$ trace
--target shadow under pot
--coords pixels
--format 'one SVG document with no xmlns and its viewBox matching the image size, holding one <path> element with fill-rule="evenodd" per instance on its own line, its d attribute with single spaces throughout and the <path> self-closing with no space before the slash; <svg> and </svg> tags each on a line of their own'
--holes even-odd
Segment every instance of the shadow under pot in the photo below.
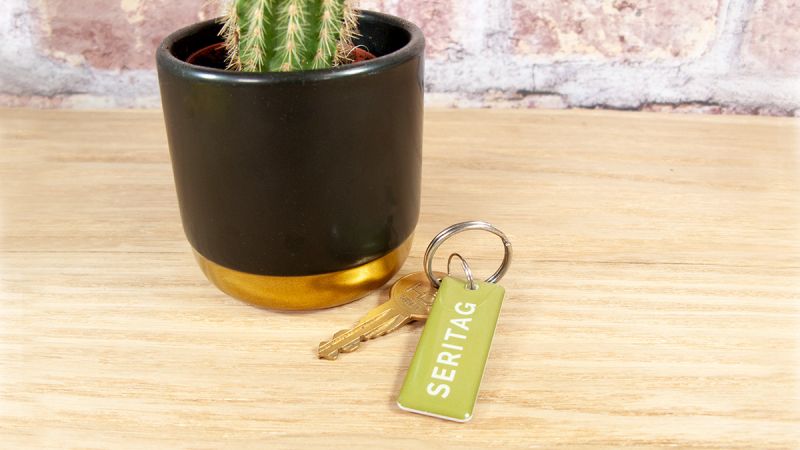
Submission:
<svg viewBox="0 0 800 450">
<path fill-rule="evenodd" d="M 416 25 L 392 16 L 361 10 L 357 43 L 378 58 L 327 69 L 294 72 L 250 73 L 224 70 L 223 52 L 219 51 L 221 25 L 215 19 L 196 24 L 169 35 L 157 50 L 157 69 L 174 176 L 184 230 L 199 264 L 209 280 L 229 295 L 268 308 L 300 310 L 330 307 L 350 302 L 383 285 L 400 269 L 408 254 L 419 215 L 423 102 L 423 61 L 424 39 Z"/>
</svg>

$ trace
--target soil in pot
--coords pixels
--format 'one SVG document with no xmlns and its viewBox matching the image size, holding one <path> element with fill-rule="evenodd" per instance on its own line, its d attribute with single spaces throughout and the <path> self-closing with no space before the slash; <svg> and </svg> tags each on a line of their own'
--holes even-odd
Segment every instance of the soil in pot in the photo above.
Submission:
<svg viewBox="0 0 800 450">
<path fill-rule="evenodd" d="M 208 46 L 196 51 L 187 57 L 186 62 L 190 64 L 219 69 L 226 69 L 226 50 L 224 42 L 220 42 Z"/>
<path fill-rule="evenodd" d="M 219 42 L 203 48 L 191 54 L 186 60 L 187 63 L 195 65 L 219 69 L 226 69 L 226 51 L 224 42 Z M 352 59 L 351 63 L 359 62 L 373 59 L 377 57 L 362 47 L 355 47 L 351 55 Z"/>
</svg>

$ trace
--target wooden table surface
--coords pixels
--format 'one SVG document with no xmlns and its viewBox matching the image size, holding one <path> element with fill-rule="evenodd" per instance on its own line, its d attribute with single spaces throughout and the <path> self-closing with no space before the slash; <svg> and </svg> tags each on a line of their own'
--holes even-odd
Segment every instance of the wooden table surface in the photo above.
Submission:
<svg viewBox="0 0 800 450">
<path fill-rule="evenodd" d="M 507 294 L 473 422 L 458 424 L 402 412 L 394 404 L 422 326 L 410 326 L 332 362 L 315 359 L 317 344 L 385 298 L 381 291 L 341 308 L 306 313 L 282 313 L 255 308 L 225 296 L 209 284 L 196 266 L 180 224 L 161 115 L 158 111 L 71 112 L 0 109 L 0 448 L 277 448 L 416 448 L 423 444 L 438 448 L 581 447 L 796 448 L 800 446 L 800 122 L 796 119 L 694 116 L 582 111 L 430 111 L 426 112 L 422 212 L 412 254 L 401 273 L 419 270 L 424 247 L 438 230 L 461 220 L 484 219 L 506 231 L 516 248 L 512 268 L 503 281 Z M 485 275 L 498 263 L 502 250 L 493 236 L 469 232 L 442 249 L 462 252 Z"/>
</svg>

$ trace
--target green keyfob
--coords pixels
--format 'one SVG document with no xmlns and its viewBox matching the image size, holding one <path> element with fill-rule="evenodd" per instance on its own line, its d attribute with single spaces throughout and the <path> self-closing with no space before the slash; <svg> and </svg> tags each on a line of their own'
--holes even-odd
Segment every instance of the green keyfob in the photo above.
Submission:
<svg viewBox="0 0 800 450">
<path fill-rule="evenodd" d="M 491 282 L 474 282 L 475 289 L 470 289 L 469 282 L 448 276 L 442 280 L 406 377 L 397 402 L 401 409 L 412 412 L 460 422 L 471 420 L 495 330 L 504 295 L 504 288 Z"/>
</svg>

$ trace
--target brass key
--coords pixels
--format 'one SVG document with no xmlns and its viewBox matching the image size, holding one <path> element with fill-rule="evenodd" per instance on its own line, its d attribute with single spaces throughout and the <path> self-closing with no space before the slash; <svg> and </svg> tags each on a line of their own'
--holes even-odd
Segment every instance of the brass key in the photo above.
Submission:
<svg viewBox="0 0 800 450">
<path fill-rule="evenodd" d="M 331 340 L 320 343 L 318 351 L 319 358 L 334 360 L 342 353 L 348 353 L 357 349 L 361 342 L 387 334 L 410 322 L 427 318 L 437 290 L 430 282 L 424 272 L 417 272 L 405 276 L 397 280 L 390 290 L 390 299 L 371 310 L 349 330 L 342 330 L 334 334 Z M 440 273 L 435 273 L 436 277 L 443 278 L 446 274 Z"/>
</svg>

